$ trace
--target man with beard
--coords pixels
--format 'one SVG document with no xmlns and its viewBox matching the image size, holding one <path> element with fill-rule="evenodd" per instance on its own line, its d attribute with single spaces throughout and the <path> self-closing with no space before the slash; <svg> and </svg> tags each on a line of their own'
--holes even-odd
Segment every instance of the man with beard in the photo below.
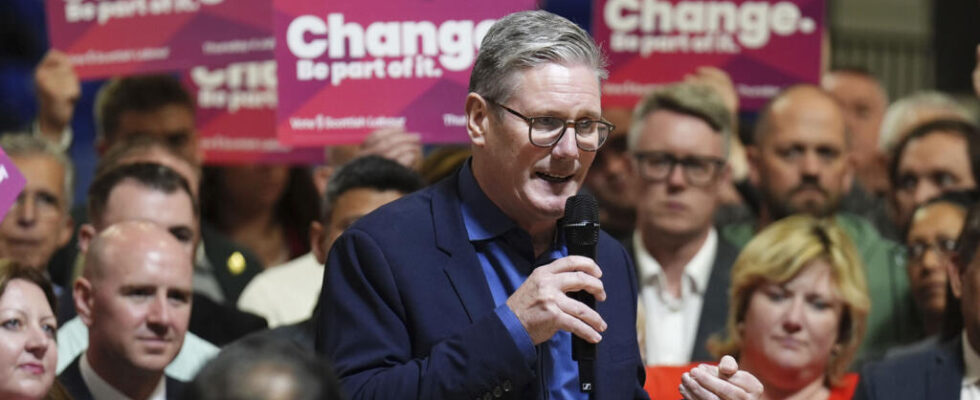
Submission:
<svg viewBox="0 0 980 400">
<path fill-rule="evenodd" d="M 750 180 L 759 190 L 761 202 L 756 220 L 733 224 L 722 228 L 723 237 L 736 244 L 744 246 L 756 232 L 772 222 L 796 213 L 806 213 L 819 216 L 833 215 L 855 243 L 864 263 L 872 306 L 865 340 L 858 360 L 879 357 L 888 347 L 910 341 L 919 334 L 914 317 L 901 248 L 898 244 L 882 237 L 870 222 L 858 216 L 839 211 L 840 201 L 853 182 L 853 162 L 843 114 L 837 102 L 820 88 L 809 85 L 792 86 L 778 95 L 762 110 L 756 127 L 754 144 L 747 152 L 750 164 Z"/>
</svg>

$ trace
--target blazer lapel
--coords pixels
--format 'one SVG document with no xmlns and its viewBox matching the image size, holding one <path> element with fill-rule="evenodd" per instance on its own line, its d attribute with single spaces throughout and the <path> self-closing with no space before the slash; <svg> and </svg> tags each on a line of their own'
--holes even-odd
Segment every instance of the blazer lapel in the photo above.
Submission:
<svg viewBox="0 0 980 400">
<path fill-rule="evenodd" d="M 942 345 L 942 351 L 937 354 L 934 362 L 927 371 L 927 388 L 926 392 L 931 398 L 939 400 L 958 400 L 960 396 L 962 381 L 965 371 L 962 349 L 962 336 L 957 340 L 952 340 Z"/>
<path fill-rule="evenodd" d="M 458 170 L 457 173 L 439 183 L 432 193 L 431 210 L 434 226 L 436 246 L 446 254 L 444 270 L 471 321 L 477 320 L 493 310 L 493 299 L 475 251 L 468 239 L 460 210 L 459 198 L 457 193 Z"/>
<path fill-rule="evenodd" d="M 80 357 L 84 356 L 84 351 L 81 355 L 77 356 L 74 360 L 57 378 L 67 393 L 75 400 L 92 400 L 93 398 L 91 393 L 84 382 L 80 372 Z"/>
<path fill-rule="evenodd" d="M 692 354 L 692 361 L 710 361 L 715 359 L 707 350 L 706 342 L 712 334 L 721 332 L 727 319 L 728 307 L 728 290 L 731 285 L 730 280 L 730 270 L 739 251 L 719 235 L 715 257 L 707 286 L 704 293 L 702 309 L 700 314 L 694 348 Z"/>
</svg>

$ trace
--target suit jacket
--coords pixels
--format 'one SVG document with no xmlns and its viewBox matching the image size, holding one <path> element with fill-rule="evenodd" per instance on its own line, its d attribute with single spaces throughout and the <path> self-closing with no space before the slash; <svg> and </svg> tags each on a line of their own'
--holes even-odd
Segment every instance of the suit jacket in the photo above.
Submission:
<svg viewBox="0 0 980 400">
<path fill-rule="evenodd" d="M 220 232 L 209 223 L 201 221 L 201 239 L 205 246 L 206 256 L 213 268 L 212 273 L 220 286 L 225 297 L 225 304 L 235 307 L 239 297 L 247 284 L 259 273 L 264 270 L 261 260 L 245 247 L 233 241 L 227 236 Z"/>
<path fill-rule="evenodd" d="M 706 345 L 710 336 L 723 331 L 727 320 L 728 310 L 729 289 L 731 285 L 730 276 L 731 268 L 739 254 L 740 250 L 723 238 L 719 233 L 716 253 L 703 299 L 694 346 L 691 357 L 691 361 L 718 361 L 717 357 L 709 353 Z M 629 254 L 635 260 L 636 252 L 631 239 L 626 246 Z M 639 271 L 634 272 L 639 276 Z"/>
<path fill-rule="evenodd" d="M 76 358 L 58 377 L 58 380 L 64 388 L 74 400 L 94 400 L 93 396 L 89 390 L 82 377 L 80 369 L 80 358 L 84 353 Z M 181 398 L 185 383 L 167 376 L 166 377 L 166 398 L 169 400 L 177 400 Z"/>
<path fill-rule="evenodd" d="M 909 354 L 870 364 L 865 367 L 855 395 L 855 399 L 900 399 L 959 400 L 962 381 L 965 371 L 961 336 L 921 352 Z"/>
<path fill-rule="evenodd" d="M 443 181 L 387 205 L 360 219 L 334 243 L 325 272 L 317 330 L 317 349 L 332 360 L 345 391 L 353 399 L 429 399 L 516 398 L 538 379 L 535 360 L 528 360 L 494 311 L 495 305 L 475 249 L 469 240 L 461 215 L 457 173 Z M 643 389 L 644 372 L 636 338 L 636 284 L 628 254 L 619 243 L 603 232 L 597 247 L 597 263 L 604 269 L 602 279 L 608 298 L 596 308 L 608 325 L 598 348 L 594 399 L 648 398 Z"/>
</svg>

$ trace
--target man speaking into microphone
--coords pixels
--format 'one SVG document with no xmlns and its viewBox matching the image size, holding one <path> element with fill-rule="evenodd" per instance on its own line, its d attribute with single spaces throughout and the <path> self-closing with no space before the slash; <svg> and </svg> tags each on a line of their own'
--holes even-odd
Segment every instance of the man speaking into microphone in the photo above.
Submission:
<svg viewBox="0 0 980 400">
<path fill-rule="evenodd" d="M 326 267 L 320 301 L 317 350 L 332 360 L 346 394 L 353 399 L 646 399 L 636 333 L 637 286 L 626 251 L 604 232 L 595 246 L 595 259 L 570 255 L 557 221 L 564 215 L 566 199 L 576 194 L 598 150 L 614 127 L 601 119 L 600 82 L 606 74 L 601 53 L 588 34 L 567 19 L 542 11 L 515 13 L 496 22 L 483 39 L 471 76 L 465 106 L 472 156 L 457 173 L 431 187 L 384 206 L 359 220 L 334 243 Z M 695 375 L 694 398 L 751 398 L 762 391 L 744 390 L 745 372 L 715 376 Z M 572 358 L 572 336 L 596 345 L 594 382 L 586 389 L 580 385 L 579 365 Z M 567 294 L 583 291 L 596 299 L 595 310 Z"/>
</svg>

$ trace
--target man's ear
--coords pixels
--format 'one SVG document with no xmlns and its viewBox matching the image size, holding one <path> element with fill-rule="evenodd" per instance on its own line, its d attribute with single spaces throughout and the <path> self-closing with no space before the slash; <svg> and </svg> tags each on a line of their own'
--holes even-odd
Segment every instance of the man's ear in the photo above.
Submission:
<svg viewBox="0 0 980 400">
<path fill-rule="evenodd" d="M 323 235 L 327 234 L 326 230 L 322 223 L 315 220 L 311 222 L 309 231 L 310 241 L 310 245 L 315 257 L 319 264 L 325 265 L 327 253 L 330 249 L 323 249 L 321 243 L 323 239 Z"/>
<path fill-rule="evenodd" d="M 82 322 L 87 326 L 91 326 L 93 319 L 92 319 L 94 308 L 93 287 L 90 281 L 85 277 L 78 277 L 73 284 L 73 299 L 77 313 Z"/>
<path fill-rule="evenodd" d="M 465 106 L 467 131 L 472 143 L 477 146 L 481 147 L 485 145 L 486 134 L 488 129 L 490 116 L 489 103 L 477 93 L 469 93 L 466 98 Z"/>
<path fill-rule="evenodd" d="M 91 223 L 86 223 L 79 226 L 78 239 L 78 247 L 79 251 L 83 254 L 87 253 L 88 248 L 91 242 L 97 234 L 95 227 Z"/>
</svg>

